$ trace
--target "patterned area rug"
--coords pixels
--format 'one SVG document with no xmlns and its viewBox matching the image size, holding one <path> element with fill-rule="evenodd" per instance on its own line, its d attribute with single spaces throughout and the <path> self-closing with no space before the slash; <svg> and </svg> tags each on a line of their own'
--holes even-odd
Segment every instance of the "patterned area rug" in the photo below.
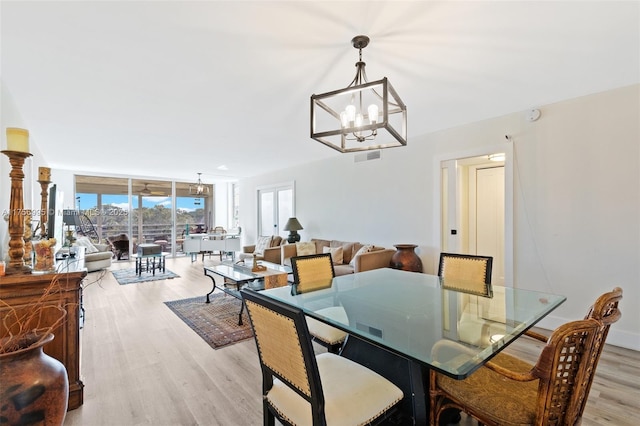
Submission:
<svg viewBox="0 0 640 426">
<path fill-rule="evenodd" d="M 154 275 L 150 272 L 143 272 L 139 277 L 135 272 L 135 268 L 130 269 L 123 269 L 115 270 L 111 271 L 117 281 L 121 285 L 131 284 L 145 282 L 150 281 L 172 279 L 178 277 L 178 275 L 168 270 L 163 273 L 157 270 L 156 270 Z"/>
<path fill-rule="evenodd" d="M 238 325 L 238 316 L 241 306 L 241 300 L 223 293 L 217 293 L 210 296 L 210 304 L 205 303 L 207 297 L 203 296 L 187 299 L 165 302 L 168 307 L 213 348 L 217 349 L 241 341 L 252 338 L 253 334 L 245 309 L 243 313 L 243 325 Z"/>
</svg>

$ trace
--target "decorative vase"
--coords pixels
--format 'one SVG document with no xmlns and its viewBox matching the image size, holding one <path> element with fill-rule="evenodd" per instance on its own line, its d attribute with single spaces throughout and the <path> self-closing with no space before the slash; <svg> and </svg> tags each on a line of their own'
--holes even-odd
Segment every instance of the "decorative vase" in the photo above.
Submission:
<svg viewBox="0 0 640 426">
<path fill-rule="evenodd" d="M 418 246 L 413 244 L 398 244 L 393 246 L 398 250 L 393 255 L 390 262 L 390 267 L 396 269 L 415 272 L 423 272 L 423 265 L 421 260 L 414 250 Z"/>
<path fill-rule="evenodd" d="M 0 394 L 0 417 L 2 424 L 17 425 L 30 425 L 34 424 L 51 425 L 63 425 L 67 410 L 69 389 L 67 371 L 61 362 L 43 352 L 43 346 L 54 339 L 52 332 L 39 342 L 35 344 L 42 335 L 33 333 L 26 336 L 19 349 L 5 353 L 0 353 L 0 377 L 2 377 L 2 390 Z"/>
<path fill-rule="evenodd" d="M 43 273 L 55 271 L 55 249 L 56 239 L 45 239 L 41 240 L 33 241 L 33 248 L 35 255 L 33 269 L 33 273 Z"/>
</svg>

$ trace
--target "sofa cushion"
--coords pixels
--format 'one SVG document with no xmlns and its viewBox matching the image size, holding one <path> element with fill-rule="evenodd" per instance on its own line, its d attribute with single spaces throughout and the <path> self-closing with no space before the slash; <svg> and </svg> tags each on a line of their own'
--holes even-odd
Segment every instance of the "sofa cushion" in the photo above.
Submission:
<svg viewBox="0 0 640 426">
<path fill-rule="evenodd" d="M 76 240 L 75 244 L 78 246 L 85 247 L 85 253 L 88 254 L 95 253 L 99 252 L 98 248 L 92 243 L 88 237 L 84 236 L 79 236 Z"/>
<path fill-rule="evenodd" d="M 343 247 L 343 263 L 347 264 L 351 262 L 354 254 L 354 246 L 359 243 L 355 242 L 349 242 L 334 240 L 330 241 L 330 247 Z"/>
<path fill-rule="evenodd" d="M 311 239 L 311 241 L 315 243 L 316 247 L 316 253 L 323 253 L 323 247 L 328 247 L 330 246 L 330 242 L 329 240 L 317 239 Z"/>
<path fill-rule="evenodd" d="M 263 255 L 265 249 L 270 247 L 272 239 L 272 236 L 263 236 L 259 237 L 254 250 L 253 254 L 259 255 Z"/>
<path fill-rule="evenodd" d="M 297 242 L 296 245 L 296 255 L 299 256 L 311 255 L 316 254 L 316 246 L 314 242 Z"/>
<path fill-rule="evenodd" d="M 323 252 L 321 253 L 330 253 L 331 255 L 332 261 L 334 265 L 338 265 L 343 264 L 343 247 L 341 246 L 339 247 L 323 247 Z"/>
<path fill-rule="evenodd" d="M 281 245 L 283 240 L 284 239 L 280 236 L 273 236 L 270 245 L 270 247 L 277 247 Z"/>
<path fill-rule="evenodd" d="M 351 266 L 347 264 L 343 264 L 339 265 L 334 265 L 334 270 L 335 276 L 340 276 L 352 274 L 354 273 L 354 267 Z"/>
<path fill-rule="evenodd" d="M 349 265 L 353 267 L 355 266 L 355 258 L 360 255 L 364 253 L 370 252 L 373 250 L 374 246 L 369 244 L 365 244 L 357 251 L 351 260 L 350 259 Z"/>
</svg>

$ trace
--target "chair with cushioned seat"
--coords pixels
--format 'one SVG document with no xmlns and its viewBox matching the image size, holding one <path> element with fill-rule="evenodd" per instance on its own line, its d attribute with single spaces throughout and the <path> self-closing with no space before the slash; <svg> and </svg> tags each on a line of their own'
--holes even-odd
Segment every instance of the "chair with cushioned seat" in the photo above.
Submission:
<svg viewBox="0 0 640 426">
<path fill-rule="evenodd" d="M 442 252 L 440 258 L 438 272 L 438 276 L 443 279 L 443 287 L 455 290 L 478 295 L 490 297 L 492 293 L 491 284 L 492 267 L 493 257 L 489 256 L 483 256 L 462 254 L 448 253 Z"/>
<path fill-rule="evenodd" d="M 360 425 L 377 424 L 390 416 L 404 396 L 402 390 L 375 372 L 346 358 L 327 352 L 315 356 L 304 313 L 300 309 L 282 303 L 250 289 L 242 289 L 242 293 L 253 330 L 260 360 L 263 382 L 262 388 L 264 425 L 274 425 L 276 418 L 285 425 Z"/>
<path fill-rule="evenodd" d="M 294 281 L 297 291 L 301 293 L 312 291 L 314 284 L 318 284 L 322 285 L 326 282 L 330 282 L 334 278 L 335 274 L 333 267 L 332 257 L 330 253 L 301 256 L 296 256 L 291 258 Z M 307 317 L 307 324 L 310 332 L 316 342 L 327 348 L 329 352 L 335 353 L 339 353 L 348 333 L 312 318 Z M 345 311 L 341 306 L 319 309 L 317 312 L 322 315 L 332 318 L 340 322 L 348 323 L 348 319 Z"/>
<path fill-rule="evenodd" d="M 431 425 L 437 425 L 442 411 L 449 409 L 460 409 L 477 420 L 480 424 L 493 425 L 514 425 L 518 424 L 539 425 L 557 424 L 568 425 L 579 424 L 582 416 L 594 375 L 610 326 L 621 317 L 618 304 L 622 297 L 622 289 L 614 287 L 613 291 L 601 295 L 591 308 L 585 319 L 567 323 L 557 328 L 548 339 L 538 333 L 527 333 L 527 335 L 547 342 L 536 363 L 532 366 L 516 357 L 501 353 L 464 380 L 455 380 L 434 371 L 430 371 Z"/>
</svg>

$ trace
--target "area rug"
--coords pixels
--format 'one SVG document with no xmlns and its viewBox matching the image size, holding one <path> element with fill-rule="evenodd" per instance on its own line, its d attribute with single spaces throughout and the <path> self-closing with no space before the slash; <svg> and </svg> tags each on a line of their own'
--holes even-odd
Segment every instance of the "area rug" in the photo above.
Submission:
<svg viewBox="0 0 640 426">
<path fill-rule="evenodd" d="M 156 270 L 154 275 L 149 272 L 143 272 L 140 277 L 135 273 L 135 268 L 130 269 L 123 269 L 115 270 L 111 271 L 113 275 L 120 285 L 132 284 L 137 283 L 159 280 L 173 279 L 179 277 L 178 275 L 168 270 L 163 273 L 163 272 Z"/>
<path fill-rule="evenodd" d="M 205 303 L 207 297 L 201 296 L 187 299 L 165 302 L 167 306 L 214 349 L 218 349 L 253 337 L 252 330 L 245 310 L 243 314 L 243 325 L 238 325 L 238 317 L 241 307 L 241 300 L 223 293 L 219 293 L 210 295 L 210 304 Z"/>
</svg>

